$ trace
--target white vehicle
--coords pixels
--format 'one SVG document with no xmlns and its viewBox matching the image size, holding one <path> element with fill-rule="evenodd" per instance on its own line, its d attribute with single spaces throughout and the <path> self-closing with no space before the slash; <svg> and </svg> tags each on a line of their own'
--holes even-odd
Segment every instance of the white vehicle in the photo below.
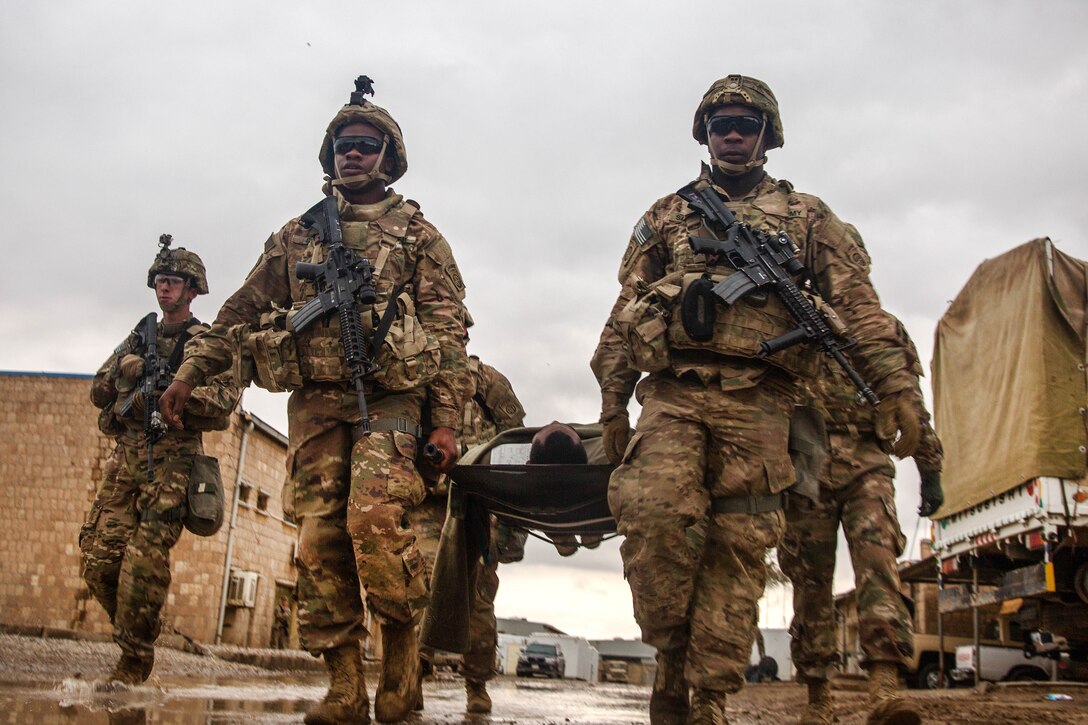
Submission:
<svg viewBox="0 0 1088 725">
<path fill-rule="evenodd" d="M 1056 660 L 1040 656 L 1026 657 L 1022 648 L 1017 648 L 982 645 L 980 651 L 981 666 L 979 670 L 979 679 L 992 682 L 1003 681 L 1045 681 L 1056 679 L 1058 664 Z M 973 683 L 976 669 L 975 650 L 974 645 L 964 645 L 956 647 L 956 668 L 949 673 L 954 682 L 964 684 Z"/>
</svg>

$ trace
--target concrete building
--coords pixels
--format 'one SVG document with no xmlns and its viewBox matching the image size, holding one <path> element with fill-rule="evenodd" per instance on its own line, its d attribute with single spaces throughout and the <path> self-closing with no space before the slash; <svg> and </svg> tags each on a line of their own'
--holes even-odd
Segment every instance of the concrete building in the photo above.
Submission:
<svg viewBox="0 0 1088 725">
<path fill-rule="evenodd" d="M 93 499 L 113 442 L 97 430 L 97 411 L 89 401 L 91 375 L 0 372 L 0 523 L 0 625 L 26 632 L 61 629 L 106 636 L 111 630 L 106 614 L 90 596 L 80 576 L 79 530 Z M 205 453 L 219 459 L 227 507 L 225 524 L 215 536 L 202 538 L 185 531 L 172 552 L 172 584 L 163 611 L 164 633 L 176 631 L 203 643 L 221 642 L 253 647 L 268 647 L 274 627 L 277 602 L 285 596 L 291 604 L 289 644 L 296 647 L 294 591 L 297 576 L 294 560 L 296 525 L 283 514 L 280 497 L 285 475 L 287 437 L 257 418 L 240 410 L 233 413 L 228 430 L 204 434 Z"/>
</svg>

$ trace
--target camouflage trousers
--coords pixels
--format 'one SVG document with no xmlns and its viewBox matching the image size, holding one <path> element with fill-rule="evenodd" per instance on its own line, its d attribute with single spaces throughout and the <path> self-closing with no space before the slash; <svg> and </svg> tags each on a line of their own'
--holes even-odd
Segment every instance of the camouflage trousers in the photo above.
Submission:
<svg viewBox="0 0 1088 725">
<path fill-rule="evenodd" d="M 367 607 L 381 621 L 415 622 L 424 609 L 428 598 L 424 563 L 406 513 L 424 498 L 424 486 L 415 464 L 417 439 L 410 433 L 377 430 L 353 444 L 352 427 L 358 420 L 358 406 L 354 391 L 349 392 L 345 384 L 311 383 L 291 395 L 288 405 L 289 436 L 288 483 L 284 493 L 286 511 L 292 511 L 298 524 L 298 606 L 300 638 L 305 649 L 315 654 L 365 637 L 363 591 Z M 423 392 L 411 391 L 367 400 L 370 421 L 398 418 L 418 423 L 421 413 Z"/>
<path fill-rule="evenodd" d="M 866 666 L 876 663 L 902 663 L 913 654 L 913 629 L 909 613 L 902 597 L 896 559 L 902 552 L 905 541 L 896 514 L 893 483 L 894 467 L 873 434 L 830 433 L 829 455 L 821 480 L 819 502 L 798 496 L 792 497 L 787 512 L 787 531 L 778 553 L 781 568 L 794 584 L 794 617 L 790 627 L 792 657 L 801 681 L 826 680 L 839 660 L 833 593 L 838 528 L 841 521 L 855 573 L 860 642 Z"/>
<path fill-rule="evenodd" d="M 476 585 L 473 608 L 469 615 L 469 650 L 462 655 L 462 673 L 467 680 L 485 681 L 492 679 L 496 674 L 494 665 L 497 645 L 497 625 L 494 608 L 499 582 L 497 574 L 498 556 L 494 542 L 494 530 L 493 526 L 492 545 L 488 563 L 482 559 L 478 562 L 475 574 Z M 422 505 L 412 510 L 409 518 L 418 538 L 418 544 L 427 562 L 428 574 L 433 570 L 441 532 L 446 516 L 446 497 L 429 495 Z"/>
<path fill-rule="evenodd" d="M 183 527 L 182 520 L 141 520 L 151 514 L 166 514 L 169 519 L 185 503 L 187 484 L 194 456 L 203 452 L 200 433 L 169 433 L 154 446 L 154 481 L 149 484 L 147 478 L 147 450 L 142 444 L 142 437 L 132 433 L 122 435 L 106 463 L 104 478 L 79 533 L 83 578 L 91 593 L 107 612 L 114 627 L 113 639 L 121 647 L 123 654 L 146 661 L 153 656 L 153 647 L 161 629 L 160 615 L 171 582 L 170 551 L 180 537 Z"/>
<path fill-rule="evenodd" d="M 792 388 L 775 380 L 738 391 L 706 386 L 696 378 L 650 375 L 636 389 L 644 409 L 621 466 L 612 473 L 608 495 L 610 508 L 625 539 L 621 547 L 625 575 L 631 587 L 635 616 L 645 641 L 662 651 L 686 651 L 685 676 L 694 687 L 733 693 L 741 688 L 755 635 L 759 600 L 766 584 L 765 552 L 778 543 L 785 526 L 782 510 L 752 515 L 711 512 L 711 498 L 762 495 L 782 490 L 792 482 L 793 471 L 787 450 L 789 419 L 794 397 Z M 701 548 L 689 544 L 688 527 L 705 527 L 705 545 Z"/>
</svg>

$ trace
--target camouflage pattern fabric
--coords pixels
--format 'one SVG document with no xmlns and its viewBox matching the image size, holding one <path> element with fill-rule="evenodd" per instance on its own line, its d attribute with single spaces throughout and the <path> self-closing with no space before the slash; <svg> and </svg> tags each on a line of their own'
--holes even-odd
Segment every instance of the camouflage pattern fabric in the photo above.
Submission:
<svg viewBox="0 0 1088 725">
<path fill-rule="evenodd" d="M 509 530 L 499 533 L 497 521 L 492 517 L 489 557 L 479 560 L 474 575 L 476 588 L 473 607 L 469 619 L 469 650 L 463 654 L 462 671 L 467 680 L 486 681 L 495 676 L 494 661 L 497 644 L 497 624 L 494 611 L 494 603 L 499 584 L 497 569 L 500 561 L 521 560 L 526 534 Z M 522 426 L 525 412 L 508 379 L 495 368 L 480 361 L 478 357 L 470 356 L 469 362 L 475 388 L 465 407 L 461 440 L 462 451 L 490 440 L 501 431 Z M 445 522 L 448 490 L 444 481 L 428 491 L 427 499 L 410 513 L 409 518 L 427 562 L 428 576 L 434 565 L 442 529 Z M 505 544 L 501 553 L 498 544 L 500 537 Z"/>
<path fill-rule="evenodd" d="M 781 510 L 757 515 L 709 513 L 711 497 L 761 495 L 783 490 L 793 478 L 786 442 L 794 392 L 773 373 L 761 385 L 724 394 L 720 387 L 707 386 L 696 376 L 651 375 L 639 384 L 638 395 L 644 409 L 624 460 L 609 479 L 609 504 L 624 540 L 620 550 L 643 640 L 663 651 L 687 650 L 686 676 L 693 687 L 734 692 L 740 688 L 754 638 L 757 604 L 766 583 L 765 550 L 778 544 L 785 526 Z M 687 528 L 707 520 L 707 544 L 702 554 L 688 543 Z"/>
<path fill-rule="evenodd" d="M 224 428 L 241 393 L 224 374 L 197 388 L 185 409 L 186 431 L 170 431 L 154 445 L 154 483 L 147 482 L 147 456 L 142 407 L 136 405 L 127 417 L 120 414 L 121 405 L 138 386 L 138 381 L 123 378 L 119 370 L 119 361 L 125 354 L 138 353 L 131 336 L 121 344 L 99 370 L 92 383 L 91 398 L 96 407 L 103 408 L 102 428 L 116 438 L 116 447 L 105 464 L 105 475 L 79 534 L 83 576 L 93 597 L 104 607 L 114 627 L 114 640 L 127 656 L 148 662 L 161 628 L 160 615 L 171 582 L 170 551 L 182 534 L 182 519 L 169 520 L 185 502 L 187 485 L 194 455 L 203 454 L 200 429 Z M 168 359 L 182 330 L 195 328 L 192 318 L 179 324 L 159 324 L 158 351 Z M 153 520 L 140 520 L 153 513 Z"/>
<path fill-rule="evenodd" d="M 363 604 L 360 581 L 365 588 L 367 604 L 378 617 L 404 622 L 415 620 L 427 602 L 423 558 L 411 529 L 403 525 L 407 512 L 423 499 L 423 484 L 414 464 L 416 440 L 411 434 L 378 430 L 353 445 L 351 428 L 359 418 L 354 390 L 340 383 L 312 383 L 290 395 L 289 404 L 288 502 L 298 523 L 298 606 L 300 639 L 304 648 L 315 654 L 365 637 Z M 418 421 L 422 404 L 420 392 L 374 396 L 367 404 L 372 420 L 395 417 Z"/>
<path fill-rule="evenodd" d="M 637 398 L 644 408 L 621 465 L 612 475 L 608 501 L 625 541 L 620 549 L 644 640 L 663 651 L 687 650 L 686 676 L 692 686 L 713 691 L 737 691 L 742 685 L 754 635 L 758 601 L 765 584 L 765 550 L 778 544 L 784 529 L 784 514 L 708 514 L 709 497 L 759 495 L 780 491 L 794 482 L 794 472 L 787 451 L 790 410 L 799 396 L 799 380 L 785 371 L 801 366 L 776 367 L 754 355 L 722 354 L 713 350 L 742 349 L 751 340 L 719 340 L 735 311 L 718 305 L 715 337 L 702 350 L 689 339 L 681 347 L 672 343 L 678 327 L 665 320 L 669 342 L 667 367 L 638 383 Z M 857 368 L 881 396 L 915 385 L 911 356 L 898 337 L 895 320 L 882 309 L 868 276 L 869 260 L 856 229 L 842 221 L 817 197 L 796 192 L 789 183 L 765 176 L 744 198 L 732 199 L 716 188 L 738 219 L 766 232 L 786 231 L 796 243 L 821 295 L 835 308 L 858 342 L 849 352 Z M 612 323 L 631 301 L 665 276 L 695 273 L 730 274 L 734 271 L 691 251 L 690 235 L 723 237 L 724 230 L 713 228 L 682 198 L 672 193 L 656 202 L 635 226 L 619 269 L 621 289 L 591 362 L 602 392 L 602 423 L 623 415 L 640 376 Z M 686 544 L 685 528 L 708 516 L 708 544 L 700 560 Z M 709 168 L 704 164 L 700 180 L 710 182 Z M 758 308 L 759 299 L 741 303 Z"/>
</svg>

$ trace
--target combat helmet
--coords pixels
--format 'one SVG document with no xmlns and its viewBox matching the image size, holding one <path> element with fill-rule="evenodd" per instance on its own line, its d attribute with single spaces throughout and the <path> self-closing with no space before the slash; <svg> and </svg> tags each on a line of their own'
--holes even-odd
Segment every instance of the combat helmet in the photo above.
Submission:
<svg viewBox="0 0 1088 725">
<path fill-rule="evenodd" d="M 350 94 L 349 101 L 336 115 L 328 125 L 319 152 L 319 160 L 325 173 L 332 181 L 333 185 L 337 185 L 334 157 L 333 144 L 337 131 L 342 127 L 351 123 L 360 122 L 369 123 L 382 131 L 385 137 L 383 147 L 374 168 L 370 173 L 373 178 L 379 178 L 390 184 L 402 177 L 407 170 L 407 157 L 401 129 L 391 115 L 384 109 L 365 99 L 365 95 L 374 95 L 372 79 L 364 75 L 358 77 L 355 82 L 356 90 Z M 387 175 L 379 169 L 387 153 L 393 155 L 393 171 Z"/>
<path fill-rule="evenodd" d="M 777 100 L 768 85 L 763 81 L 743 75 L 730 75 L 714 82 L 704 95 L 695 113 L 692 134 L 696 141 L 705 146 L 708 142 L 706 124 L 707 118 L 714 108 L 731 103 L 741 104 L 753 107 L 764 114 L 765 123 L 769 125 L 766 134 L 766 149 L 778 148 L 784 146 L 784 137 Z"/>
<path fill-rule="evenodd" d="M 205 266 L 198 255 L 180 247 L 171 250 L 172 237 L 170 234 L 162 234 L 159 240 L 160 249 L 148 272 L 147 287 L 154 289 L 155 285 L 154 279 L 157 274 L 167 274 L 183 276 L 189 279 L 192 287 L 200 294 L 208 294 L 209 290 L 207 282 Z"/>
</svg>

